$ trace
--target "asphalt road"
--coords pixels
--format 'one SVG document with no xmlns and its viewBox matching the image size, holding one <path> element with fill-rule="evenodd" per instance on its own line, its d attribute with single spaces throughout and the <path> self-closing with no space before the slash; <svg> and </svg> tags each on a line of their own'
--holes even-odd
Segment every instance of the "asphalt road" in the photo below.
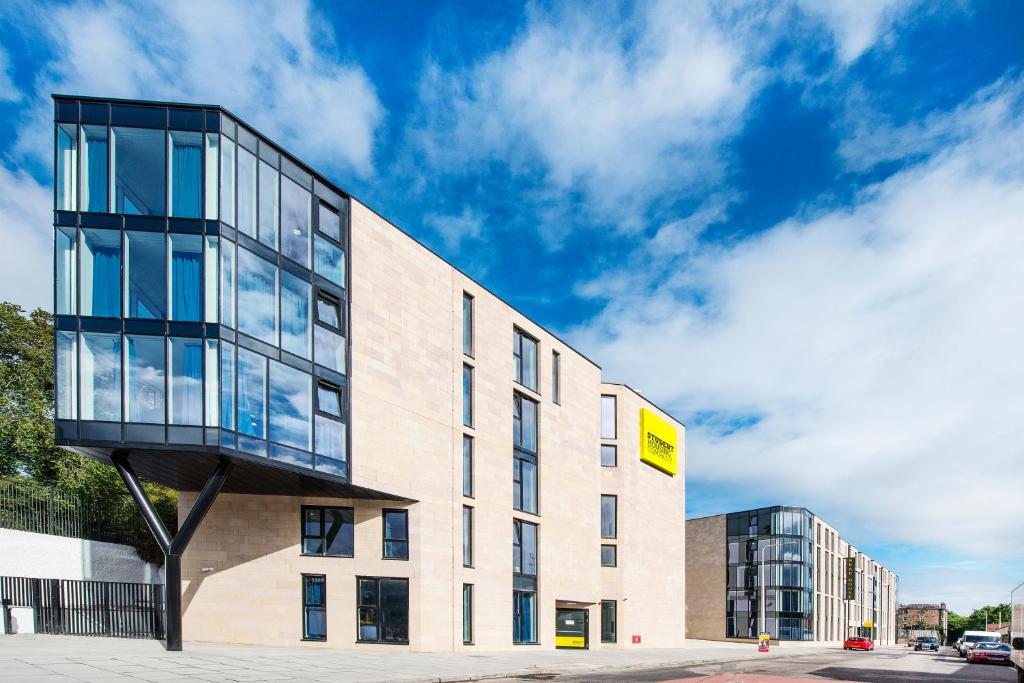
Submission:
<svg viewBox="0 0 1024 683">
<path fill-rule="evenodd" d="M 869 683 L 1015 683 L 1016 677 L 1012 667 L 991 665 L 969 664 L 957 656 L 953 648 L 944 648 L 939 652 L 916 652 L 908 648 L 889 648 L 872 652 L 845 652 L 838 649 L 833 653 L 795 656 L 762 661 L 748 660 L 709 665 L 559 676 L 544 679 L 564 683 L 608 683 L 612 681 L 631 681 L 657 683 L 682 680 L 712 677 L 709 683 L 726 683 L 731 680 L 756 683 L 761 679 L 774 682 L 812 680 L 850 681 Z M 721 674 L 741 674 L 735 678 Z"/>
</svg>

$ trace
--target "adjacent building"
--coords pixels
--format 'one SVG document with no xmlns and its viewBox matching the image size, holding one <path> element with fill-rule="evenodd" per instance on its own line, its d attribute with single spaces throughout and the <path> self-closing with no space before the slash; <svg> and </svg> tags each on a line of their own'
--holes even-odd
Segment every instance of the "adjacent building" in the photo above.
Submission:
<svg viewBox="0 0 1024 683">
<path fill-rule="evenodd" d="M 116 466 L 166 555 L 168 649 L 180 649 L 182 632 L 197 640 L 344 648 L 406 647 L 430 651 L 541 647 L 608 648 L 679 646 L 685 635 L 684 425 L 627 386 L 604 382 L 598 365 L 441 258 L 278 145 L 220 107 L 55 96 L 55 311 L 57 444 Z M 179 490 L 179 529 L 172 535 L 155 513 L 139 480 L 154 480 Z"/>
<path fill-rule="evenodd" d="M 942 638 L 948 633 L 948 611 L 945 603 L 933 604 L 923 603 L 899 604 L 897 611 L 897 622 L 899 626 L 901 638 L 914 630 L 932 630 L 938 632 Z"/>
<path fill-rule="evenodd" d="M 751 640 L 764 631 L 780 642 L 832 643 L 853 635 L 871 636 L 877 644 L 893 644 L 897 635 L 896 598 L 897 576 L 841 538 L 833 527 L 804 508 L 777 506 L 688 520 L 686 524 L 686 637 L 713 640 Z"/>
</svg>

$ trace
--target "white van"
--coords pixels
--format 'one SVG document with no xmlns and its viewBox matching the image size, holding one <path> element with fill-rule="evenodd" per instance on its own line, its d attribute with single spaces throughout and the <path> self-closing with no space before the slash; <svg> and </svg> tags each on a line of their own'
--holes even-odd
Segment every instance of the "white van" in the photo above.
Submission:
<svg viewBox="0 0 1024 683">
<path fill-rule="evenodd" d="M 988 642 L 1001 643 L 1001 637 L 999 634 L 982 631 L 965 631 L 959 642 L 960 644 L 958 650 L 960 656 L 966 658 L 972 645 L 981 642 Z"/>
</svg>

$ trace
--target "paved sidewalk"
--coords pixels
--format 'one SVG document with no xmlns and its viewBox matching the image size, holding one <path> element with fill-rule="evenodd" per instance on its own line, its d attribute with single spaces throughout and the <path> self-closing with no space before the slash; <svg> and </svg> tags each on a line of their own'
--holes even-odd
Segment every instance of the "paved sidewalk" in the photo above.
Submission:
<svg viewBox="0 0 1024 683">
<path fill-rule="evenodd" d="M 807 648 L 775 649 L 768 655 L 757 653 L 755 645 L 690 640 L 684 648 L 617 651 L 556 651 L 527 648 L 498 652 L 450 653 L 418 653 L 405 650 L 381 651 L 265 647 L 186 642 L 184 652 L 168 653 L 158 641 L 34 635 L 0 636 L 0 683 L 31 681 L 53 682 L 82 681 L 331 681 L 335 683 L 372 683 L 382 681 L 464 681 L 548 673 L 581 673 L 599 670 L 631 669 L 760 658 L 796 657 L 833 651 L 837 648 Z"/>
</svg>

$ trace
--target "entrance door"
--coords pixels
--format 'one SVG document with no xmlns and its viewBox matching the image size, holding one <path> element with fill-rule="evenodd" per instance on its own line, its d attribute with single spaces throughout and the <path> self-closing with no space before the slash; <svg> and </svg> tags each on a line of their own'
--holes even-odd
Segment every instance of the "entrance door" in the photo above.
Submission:
<svg viewBox="0 0 1024 683">
<path fill-rule="evenodd" d="M 584 609 L 576 609 L 556 608 L 556 636 L 555 643 L 557 648 L 565 648 L 584 649 L 588 648 L 588 611 Z"/>
</svg>

